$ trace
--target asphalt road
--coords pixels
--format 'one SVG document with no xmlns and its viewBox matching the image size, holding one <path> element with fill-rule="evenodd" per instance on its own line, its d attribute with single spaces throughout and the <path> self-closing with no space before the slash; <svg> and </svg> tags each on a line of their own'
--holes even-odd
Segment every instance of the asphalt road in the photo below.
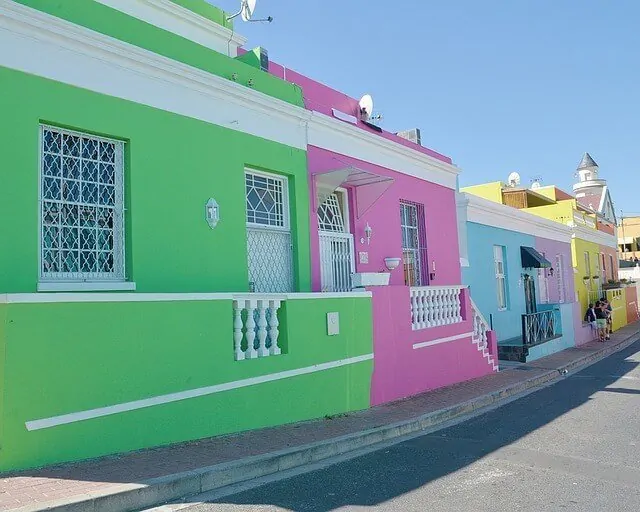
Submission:
<svg viewBox="0 0 640 512">
<path fill-rule="evenodd" d="M 627 349 L 560 382 L 467 422 L 320 470 L 272 483 L 209 503 L 193 506 L 188 512 L 285 511 L 317 512 L 338 510 L 413 511 L 428 512 L 541 511 L 640 512 L 640 340 Z"/>
</svg>

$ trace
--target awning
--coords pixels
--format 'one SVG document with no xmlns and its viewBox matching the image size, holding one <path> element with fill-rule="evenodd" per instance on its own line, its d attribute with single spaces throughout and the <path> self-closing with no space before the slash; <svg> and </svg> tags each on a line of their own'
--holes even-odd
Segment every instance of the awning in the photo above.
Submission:
<svg viewBox="0 0 640 512">
<path fill-rule="evenodd" d="M 394 180 L 387 176 L 380 175 L 349 166 L 350 167 L 343 168 L 322 173 L 315 173 L 314 176 L 318 198 L 318 204 L 322 204 L 337 188 L 342 186 L 354 188 L 357 218 L 360 218 L 386 191 L 390 187 Z"/>
<path fill-rule="evenodd" d="M 521 259 L 523 268 L 551 268 L 552 264 L 542 255 L 538 251 L 531 247 L 521 246 Z"/>
</svg>

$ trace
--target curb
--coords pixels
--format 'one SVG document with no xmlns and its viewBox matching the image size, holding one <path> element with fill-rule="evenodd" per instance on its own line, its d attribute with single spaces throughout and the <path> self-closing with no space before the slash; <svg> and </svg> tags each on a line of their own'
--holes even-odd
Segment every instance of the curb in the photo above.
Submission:
<svg viewBox="0 0 640 512">
<path fill-rule="evenodd" d="M 178 499 L 211 491 L 323 460 L 434 427 L 508 400 L 515 396 L 561 379 L 568 374 L 581 370 L 633 344 L 639 331 L 636 330 L 626 338 L 599 351 L 580 357 L 564 367 L 549 370 L 542 374 L 458 404 L 414 418 L 373 428 L 368 430 L 297 447 L 198 469 L 193 471 L 174 474 L 150 480 L 143 484 L 132 484 L 116 485 L 97 492 L 75 496 L 42 504 L 14 509 L 10 512 L 131 512 L 164 504 Z"/>
</svg>

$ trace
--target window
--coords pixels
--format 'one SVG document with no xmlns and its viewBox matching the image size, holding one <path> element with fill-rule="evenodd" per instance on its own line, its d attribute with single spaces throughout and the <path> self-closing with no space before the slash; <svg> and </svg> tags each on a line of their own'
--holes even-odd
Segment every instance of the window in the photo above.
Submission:
<svg viewBox="0 0 640 512">
<path fill-rule="evenodd" d="M 288 184 L 286 178 L 252 171 L 245 171 L 246 199 L 247 244 L 248 252 L 249 287 L 251 291 L 266 293 L 279 293 L 293 291 L 293 256 L 288 203 Z"/>
<path fill-rule="evenodd" d="M 587 287 L 591 290 L 591 276 L 592 278 L 591 270 L 591 266 L 589 253 L 585 251 L 584 253 L 585 269 L 585 279 L 588 279 L 587 283 Z"/>
<path fill-rule="evenodd" d="M 612 280 L 616 280 L 615 273 L 614 261 L 614 257 L 613 255 L 609 255 L 610 265 L 610 279 Z"/>
<path fill-rule="evenodd" d="M 123 281 L 125 277 L 124 266 L 124 227 L 123 142 L 46 126 L 41 126 L 40 230 L 40 278 L 44 281 Z"/>
<path fill-rule="evenodd" d="M 564 303 L 566 299 L 566 292 L 564 278 L 565 280 L 564 271 L 564 256 L 561 254 L 556 254 L 556 267 L 555 272 L 557 281 L 558 293 L 558 303 Z"/>
<path fill-rule="evenodd" d="M 406 286 L 422 286 L 427 284 L 426 271 L 425 265 L 426 259 L 426 241 L 424 231 L 424 213 L 423 206 L 418 204 L 406 202 L 400 202 L 403 260 L 403 266 Z"/>
<path fill-rule="evenodd" d="M 507 292 L 506 281 L 505 258 L 504 253 L 506 249 L 502 246 L 495 245 L 494 248 L 494 257 L 495 275 L 497 287 L 497 299 L 498 309 L 502 311 L 507 309 Z"/>
<path fill-rule="evenodd" d="M 322 231 L 342 233 L 348 232 L 348 223 L 346 193 L 343 191 L 336 190 L 336 191 L 328 195 L 327 199 L 318 207 L 318 217 L 319 229 Z"/>
</svg>

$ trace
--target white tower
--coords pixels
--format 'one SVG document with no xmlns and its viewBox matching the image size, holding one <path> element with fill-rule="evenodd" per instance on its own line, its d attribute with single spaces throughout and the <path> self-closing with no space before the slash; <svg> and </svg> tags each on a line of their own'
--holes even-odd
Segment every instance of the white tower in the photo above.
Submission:
<svg viewBox="0 0 640 512">
<path fill-rule="evenodd" d="M 588 189 L 590 193 L 594 194 L 603 189 L 606 185 L 606 180 L 598 179 L 599 166 L 588 153 L 585 153 L 577 169 L 576 175 L 579 179 L 578 183 L 574 184 L 573 187 L 574 192 L 587 192 Z"/>
</svg>

